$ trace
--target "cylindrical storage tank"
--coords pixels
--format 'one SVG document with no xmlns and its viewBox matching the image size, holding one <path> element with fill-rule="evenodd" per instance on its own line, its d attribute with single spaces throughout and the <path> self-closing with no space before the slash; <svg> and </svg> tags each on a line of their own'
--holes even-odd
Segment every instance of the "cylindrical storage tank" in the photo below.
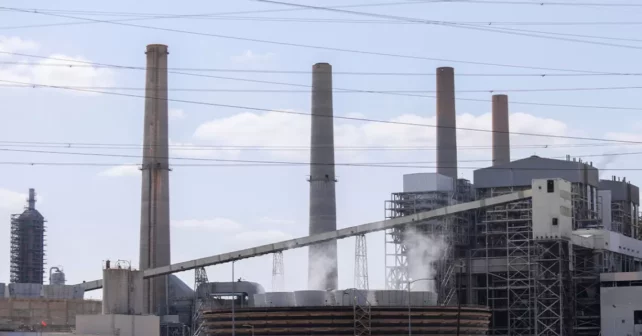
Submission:
<svg viewBox="0 0 642 336">
<path fill-rule="evenodd" d="M 143 314 L 143 272 L 139 271 L 133 271 L 129 269 L 112 269 L 108 268 L 103 270 L 103 293 L 102 306 L 103 314 L 113 314 L 134 315 Z"/>
<path fill-rule="evenodd" d="M 410 306 L 433 306 L 437 304 L 437 294 L 433 292 L 425 291 L 410 291 Z"/>
<path fill-rule="evenodd" d="M 254 307 L 266 307 L 266 294 L 254 294 L 253 297 L 254 303 Z"/>
<path fill-rule="evenodd" d="M 265 307 L 292 307 L 296 306 L 296 303 L 294 293 L 290 292 L 270 292 L 265 294 Z"/>
<path fill-rule="evenodd" d="M 53 285 L 65 285 L 65 273 L 59 270 L 57 270 L 51 274 L 50 280 L 50 284 Z"/>
<path fill-rule="evenodd" d="M 331 305 L 335 301 L 329 296 L 327 291 L 315 290 L 306 290 L 302 291 L 294 291 L 296 306 L 302 307 L 325 306 Z"/>
<path fill-rule="evenodd" d="M 336 301 L 336 305 L 343 306 L 350 306 L 354 305 L 355 301 L 359 305 L 364 305 L 367 303 L 371 305 L 376 305 L 375 298 L 372 291 L 364 290 L 346 289 L 348 290 L 339 290 L 333 291 L 334 297 Z"/>
<path fill-rule="evenodd" d="M 395 307 L 400 306 L 407 306 L 408 298 L 408 292 L 401 290 L 377 290 L 374 294 L 378 305 L 383 306 Z"/>
</svg>

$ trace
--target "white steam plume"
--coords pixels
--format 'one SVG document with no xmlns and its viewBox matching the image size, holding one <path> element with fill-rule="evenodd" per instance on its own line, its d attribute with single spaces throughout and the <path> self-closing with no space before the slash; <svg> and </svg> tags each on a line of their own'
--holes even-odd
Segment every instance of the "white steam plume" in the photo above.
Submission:
<svg viewBox="0 0 642 336">
<path fill-rule="evenodd" d="M 407 228 L 404 233 L 404 242 L 406 246 L 409 276 L 411 280 L 422 279 L 434 279 L 437 274 L 436 265 L 444 256 L 448 248 L 448 245 L 443 237 L 432 234 L 427 234 L 419 231 L 413 228 Z M 436 291 L 434 280 L 421 280 L 412 284 L 411 291 Z"/>
<path fill-rule="evenodd" d="M 322 251 L 316 250 L 309 250 L 310 256 L 309 262 L 311 263 L 310 268 L 310 274 L 308 276 L 308 289 L 313 290 L 324 290 L 328 289 L 327 281 L 330 275 L 337 271 L 335 261 L 330 257 L 333 246 L 330 244 L 322 244 L 327 246 Z M 317 251 L 319 253 L 314 253 L 313 251 Z"/>
</svg>

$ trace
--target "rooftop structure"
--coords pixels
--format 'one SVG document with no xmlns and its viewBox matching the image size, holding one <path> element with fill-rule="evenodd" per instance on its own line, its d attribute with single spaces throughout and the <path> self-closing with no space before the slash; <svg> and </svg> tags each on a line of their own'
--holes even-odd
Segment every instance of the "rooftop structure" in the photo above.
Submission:
<svg viewBox="0 0 642 336">
<path fill-rule="evenodd" d="M 44 269 L 45 261 L 45 219 L 35 207 L 36 199 L 35 189 L 29 189 L 29 196 L 27 202 L 27 206 L 21 214 L 11 215 L 10 261 L 10 282 L 15 283 L 43 284 Z"/>
</svg>

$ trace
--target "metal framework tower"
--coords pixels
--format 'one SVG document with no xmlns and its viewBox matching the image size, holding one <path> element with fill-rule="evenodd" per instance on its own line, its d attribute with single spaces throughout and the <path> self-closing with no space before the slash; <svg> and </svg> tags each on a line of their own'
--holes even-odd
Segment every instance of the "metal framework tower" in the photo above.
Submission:
<svg viewBox="0 0 642 336">
<path fill-rule="evenodd" d="M 200 335 L 200 331 L 202 316 L 202 310 L 203 306 L 209 302 L 209 288 L 207 284 L 209 283 L 208 277 L 205 268 L 202 267 L 195 270 L 194 297 L 194 310 L 192 316 L 192 335 L 196 336 Z"/>
<path fill-rule="evenodd" d="M 354 284 L 355 288 L 360 289 L 368 290 L 369 288 L 368 270 L 367 247 L 366 235 L 360 235 L 355 237 L 355 257 Z"/>
<path fill-rule="evenodd" d="M 45 219 L 35 208 L 36 198 L 34 189 L 29 189 L 28 205 L 22 214 L 11 215 L 10 261 L 10 281 L 13 283 L 26 283 L 43 284 L 45 257 Z"/>
<path fill-rule="evenodd" d="M 283 291 L 285 286 L 284 285 L 284 267 L 283 252 L 273 253 L 272 283 L 272 291 L 275 292 Z"/>
</svg>

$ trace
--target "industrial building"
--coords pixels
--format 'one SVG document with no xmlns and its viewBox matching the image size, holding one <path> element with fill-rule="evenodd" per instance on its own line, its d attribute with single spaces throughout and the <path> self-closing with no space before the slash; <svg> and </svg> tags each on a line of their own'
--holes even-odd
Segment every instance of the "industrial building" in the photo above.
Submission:
<svg viewBox="0 0 642 336">
<path fill-rule="evenodd" d="M 460 298 L 461 303 L 489 306 L 491 313 L 490 335 L 569 335 L 600 336 L 600 274 L 608 272 L 628 272 L 640 270 L 642 245 L 639 220 L 639 188 L 623 179 L 600 180 L 598 170 L 589 162 L 574 159 L 556 160 L 534 156 L 510 162 L 508 101 L 506 96 L 493 96 L 493 166 L 475 171 L 473 184 L 456 176 L 456 165 L 450 151 L 456 141 L 451 134 L 437 134 L 438 142 L 451 145 L 437 147 L 438 167 L 449 167 L 439 172 L 404 176 L 404 192 L 396 193 L 386 203 L 387 218 L 397 218 L 461 202 L 470 197 L 480 200 L 530 189 L 534 180 L 547 180 L 549 184 L 538 187 L 555 191 L 555 181 L 563 181 L 569 187 L 563 192 L 570 202 L 568 210 L 569 223 L 563 223 L 563 218 L 551 218 L 553 226 L 560 228 L 553 233 L 536 229 L 544 218 L 538 218 L 533 199 L 526 199 L 421 223 L 420 230 L 436 237 L 446 237 L 450 250 L 435 265 L 441 303 L 448 304 Z M 413 266 L 408 244 L 404 239 L 404 227 L 388 230 L 386 237 L 386 284 L 389 289 L 406 289 L 410 279 L 428 275 L 428 270 L 423 274 L 412 274 Z M 440 108 L 454 114 L 454 98 L 439 102 L 442 90 L 438 90 L 438 129 L 455 127 L 451 118 L 440 118 Z M 445 72 L 438 72 L 437 84 L 449 98 L 452 94 L 451 77 L 442 83 Z"/>
<path fill-rule="evenodd" d="M 454 68 L 444 67 L 436 69 L 437 172 L 403 175 L 403 191 L 393 193 L 385 203 L 386 219 L 337 230 L 332 83 L 332 65 L 320 62 L 312 66 L 311 148 L 309 186 L 309 236 L 173 264 L 170 257 L 167 68 L 167 45 L 148 45 L 141 191 L 140 260 L 138 271 L 126 262 L 104 263 L 102 279 L 67 287 L 61 268 L 50 269 L 50 285 L 41 285 L 44 272 L 44 219 L 35 209 L 35 194 L 30 191 L 29 206 L 21 216 L 39 219 L 42 235 L 30 233 L 41 245 L 13 244 L 14 221 L 12 217 L 12 283 L 14 266 L 23 262 L 27 267 L 16 267 L 16 279 L 22 275 L 29 282 L 0 285 L 12 324 L 43 300 L 63 300 L 66 326 L 74 319 L 76 335 L 249 335 L 450 335 L 555 336 L 606 336 L 639 335 L 642 330 L 642 306 L 635 301 L 642 279 L 642 235 L 639 216 L 639 188 L 625 179 L 600 180 L 598 169 L 589 162 L 573 159 L 558 160 L 534 156 L 511 161 L 508 96 L 492 96 L 492 166 L 474 171 L 472 181 L 458 176 Z M 224 283 L 210 282 L 204 268 L 273 253 L 275 290 L 267 293 L 261 284 L 245 281 Z M 309 246 L 308 291 L 286 292 L 276 284 L 283 276 L 283 251 Z M 370 290 L 368 284 L 366 234 L 385 230 L 386 289 Z M 356 237 L 355 288 L 339 289 L 337 239 Z M 84 290 L 104 289 L 99 313 L 92 303 L 69 316 L 71 300 L 81 300 Z M 172 274 L 194 269 L 194 290 Z M 22 246 L 42 246 L 40 264 L 24 260 L 33 255 L 17 253 L 35 248 Z M 51 319 L 62 310 L 61 305 L 35 316 Z M 321 258 L 329 263 L 322 273 L 314 269 L 314 263 Z M 437 251 L 426 251 L 426 244 Z M 26 304 L 15 300 L 34 300 Z M 33 241 L 20 238 L 16 242 Z M 51 308 L 55 301 L 46 301 Z"/>
</svg>

